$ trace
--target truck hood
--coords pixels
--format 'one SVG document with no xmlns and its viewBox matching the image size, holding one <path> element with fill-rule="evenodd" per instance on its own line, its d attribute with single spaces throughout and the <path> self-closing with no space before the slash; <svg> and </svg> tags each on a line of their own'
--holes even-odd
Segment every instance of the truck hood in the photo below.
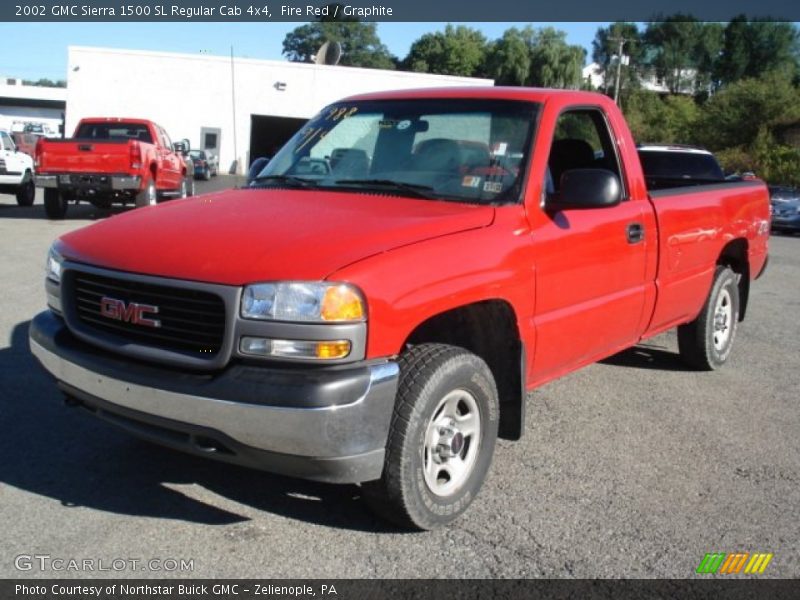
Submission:
<svg viewBox="0 0 800 600">
<path fill-rule="evenodd" d="M 404 198 L 381 194 L 287 189 L 239 189 L 170 202 L 155 207 L 139 208 L 65 235 L 61 238 L 63 255 L 71 260 L 122 271 L 231 285 L 274 280 L 320 280 L 350 263 L 402 246 L 491 224 L 495 215 L 493 207 Z"/>
</svg>

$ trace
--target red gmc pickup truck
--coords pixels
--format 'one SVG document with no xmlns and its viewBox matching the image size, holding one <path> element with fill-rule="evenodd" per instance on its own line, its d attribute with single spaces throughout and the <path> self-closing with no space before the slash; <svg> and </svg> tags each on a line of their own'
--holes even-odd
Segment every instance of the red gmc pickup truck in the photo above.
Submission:
<svg viewBox="0 0 800 600">
<path fill-rule="evenodd" d="M 44 188 L 44 203 L 47 216 L 52 219 L 64 218 L 69 201 L 85 200 L 101 208 L 107 208 L 114 202 L 132 202 L 137 206 L 154 205 L 160 198 L 175 197 L 186 197 L 193 192 L 193 173 L 187 174 L 187 166 L 182 154 L 189 150 L 180 143 L 173 144 L 164 129 L 151 121 L 140 119 L 92 118 L 79 121 L 72 139 L 40 139 L 35 151 L 36 185 Z"/>
<path fill-rule="evenodd" d="M 412 90 L 359 96 L 330 105 L 308 122 L 246 187 L 173 204 L 137 210 L 62 236 L 48 253 L 46 285 L 49 310 L 35 317 L 30 328 L 31 350 L 73 403 L 134 433 L 178 449 L 270 471 L 329 482 L 360 483 L 370 507 L 387 518 L 408 528 L 431 528 L 452 521 L 471 504 L 488 471 L 497 437 L 517 440 L 523 433 L 526 393 L 534 387 L 677 326 L 681 355 L 691 368 L 713 370 L 727 362 L 755 278 L 765 269 L 770 218 L 766 186 L 757 181 L 727 183 L 653 178 L 648 191 L 633 139 L 619 110 L 607 97 L 590 93 L 518 88 Z"/>
</svg>

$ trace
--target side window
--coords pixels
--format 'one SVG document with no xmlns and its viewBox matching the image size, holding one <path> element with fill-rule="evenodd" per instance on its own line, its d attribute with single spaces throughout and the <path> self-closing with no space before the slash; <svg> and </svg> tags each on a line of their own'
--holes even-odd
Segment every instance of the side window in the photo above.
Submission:
<svg viewBox="0 0 800 600">
<path fill-rule="evenodd" d="M 171 140 L 168 135 L 164 129 L 159 127 L 159 129 L 164 147 L 171 150 L 172 148 L 172 144 Z"/>
<path fill-rule="evenodd" d="M 601 111 L 597 109 L 580 109 L 563 113 L 557 121 L 556 130 L 550 152 L 545 183 L 548 197 L 558 195 L 562 175 L 569 170 L 583 168 L 599 168 L 611 171 L 622 181 L 620 166 L 608 125 Z"/>
<path fill-rule="evenodd" d="M 14 150 L 14 145 L 9 135 L 5 132 L 0 132 L 0 139 L 2 139 L 2 143 L 3 149 L 10 151 Z"/>
</svg>

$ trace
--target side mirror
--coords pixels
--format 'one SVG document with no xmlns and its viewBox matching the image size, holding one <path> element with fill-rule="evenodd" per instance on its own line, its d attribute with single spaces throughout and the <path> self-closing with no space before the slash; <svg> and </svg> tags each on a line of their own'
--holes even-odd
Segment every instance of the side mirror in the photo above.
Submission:
<svg viewBox="0 0 800 600">
<path fill-rule="evenodd" d="M 620 182 L 616 174 L 606 169 L 585 168 L 569 170 L 562 174 L 560 184 L 560 194 L 557 200 L 557 205 L 566 205 L 572 208 L 599 208 L 615 206 L 620 203 L 622 194 Z"/>
<path fill-rule="evenodd" d="M 251 165 L 248 171 L 247 180 L 247 185 L 249 185 L 259 174 L 267 164 L 271 158 L 265 157 L 259 157 L 254 160 Z"/>
</svg>

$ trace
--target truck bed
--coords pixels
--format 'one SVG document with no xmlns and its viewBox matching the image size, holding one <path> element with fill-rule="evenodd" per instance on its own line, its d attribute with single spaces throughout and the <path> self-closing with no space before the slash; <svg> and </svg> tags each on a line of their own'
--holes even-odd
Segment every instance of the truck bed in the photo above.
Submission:
<svg viewBox="0 0 800 600">
<path fill-rule="evenodd" d="M 718 256 L 729 241 L 735 239 L 750 240 L 747 249 L 752 275 L 758 274 L 764 266 L 767 254 L 766 237 L 752 235 L 754 227 L 768 228 L 770 218 L 768 205 L 764 201 L 766 186 L 762 181 L 738 181 L 686 187 L 676 187 L 649 191 L 650 200 L 654 208 L 658 225 L 658 258 L 656 284 L 658 298 L 646 336 L 654 335 L 694 316 L 699 312 L 712 279 L 715 265 L 708 257 Z"/>
</svg>

